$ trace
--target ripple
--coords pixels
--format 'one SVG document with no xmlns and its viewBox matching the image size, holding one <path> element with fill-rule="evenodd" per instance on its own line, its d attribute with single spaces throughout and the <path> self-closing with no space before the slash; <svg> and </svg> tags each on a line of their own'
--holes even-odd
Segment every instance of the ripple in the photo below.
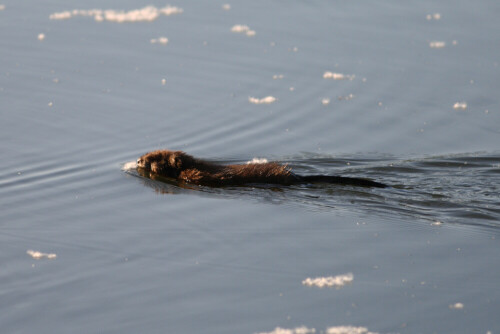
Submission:
<svg viewBox="0 0 500 334">
<path fill-rule="evenodd" d="M 500 182 L 497 171 L 500 156 L 489 155 L 457 156 L 402 160 L 355 157 L 328 157 L 306 153 L 303 157 L 298 156 L 278 159 L 278 162 L 287 163 L 298 175 L 317 174 L 363 177 L 386 183 L 392 187 L 384 189 L 376 189 L 326 184 L 284 186 L 268 185 L 256 185 L 249 187 L 210 188 L 188 185 L 181 190 L 175 181 L 155 180 L 145 182 L 146 186 L 154 187 L 158 193 L 181 193 L 186 192 L 233 198 L 251 198 L 255 200 L 282 204 L 287 202 L 303 205 L 314 211 L 343 207 L 352 211 L 369 212 L 384 215 L 412 217 L 432 224 L 438 221 L 440 225 L 455 224 L 488 228 L 500 228 L 500 204 L 497 200 Z M 242 160 L 230 163 L 246 163 Z"/>
</svg>

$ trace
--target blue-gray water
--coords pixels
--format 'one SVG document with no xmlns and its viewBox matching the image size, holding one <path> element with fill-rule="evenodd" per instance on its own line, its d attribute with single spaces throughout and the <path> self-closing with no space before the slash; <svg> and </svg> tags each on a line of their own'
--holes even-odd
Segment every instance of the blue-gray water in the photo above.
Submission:
<svg viewBox="0 0 500 334">
<path fill-rule="evenodd" d="M 75 15 L 66 19 L 50 19 L 51 14 L 80 9 L 135 10 L 150 5 L 159 10 L 168 4 L 160 1 L 0 1 L 0 329 L 1 333 L 270 333 L 277 327 L 292 329 L 303 326 L 325 332 L 330 327 L 351 325 L 382 333 L 500 333 L 500 244 L 500 102 L 498 93 L 500 86 L 500 5 L 494 1 L 421 1 L 417 3 L 354 1 L 178 1 L 170 4 L 183 12 L 140 22 L 96 21 L 93 16 Z M 186 188 L 142 178 L 134 171 L 121 168 L 147 151 L 161 148 L 180 149 L 198 157 L 226 163 L 245 162 L 255 157 L 284 162 L 301 174 L 335 174 L 370 178 L 392 185 L 385 190 L 323 185 L 275 187 Z M 303 286 L 305 278 L 337 276 L 352 272 L 354 281 L 337 289 Z M 247 25 L 255 36 L 230 31 L 236 25 Z M 274 103 L 253 104 L 248 99 L 274 96 Z M 57 255 L 53 259 L 31 257 L 28 250 Z M 167 37 L 167 45 L 150 40 Z"/>
</svg>

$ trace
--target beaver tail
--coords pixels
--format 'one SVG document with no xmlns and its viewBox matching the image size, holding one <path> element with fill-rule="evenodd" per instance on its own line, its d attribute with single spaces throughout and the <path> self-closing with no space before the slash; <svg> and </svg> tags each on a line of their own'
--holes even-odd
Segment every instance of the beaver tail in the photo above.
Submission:
<svg viewBox="0 0 500 334">
<path fill-rule="evenodd" d="M 311 175 L 309 176 L 300 176 L 300 180 L 304 182 L 319 183 L 328 183 L 344 185 L 348 185 L 368 187 L 385 188 L 388 186 L 381 183 L 366 179 L 359 178 L 345 177 L 336 176 L 320 175 Z"/>
</svg>

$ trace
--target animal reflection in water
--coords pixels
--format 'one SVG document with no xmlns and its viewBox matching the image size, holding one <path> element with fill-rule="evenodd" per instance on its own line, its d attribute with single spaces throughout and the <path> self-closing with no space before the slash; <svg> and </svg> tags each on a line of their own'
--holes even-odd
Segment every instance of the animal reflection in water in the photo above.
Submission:
<svg viewBox="0 0 500 334">
<path fill-rule="evenodd" d="M 386 188 L 386 185 L 369 179 L 324 175 L 309 175 L 305 176 L 294 174 L 288 166 L 274 162 L 239 164 L 223 165 L 209 162 L 195 158 L 181 151 L 157 150 L 143 155 L 137 161 L 137 170 L 140 175 L 159 181 L 166 179 L 175 179 L 179 184 L 190 185 L 199 185 L 215 187 L 255 184 L 288 185 L 312 183 L 324 183 L 367 187 Z"/>
</svg>

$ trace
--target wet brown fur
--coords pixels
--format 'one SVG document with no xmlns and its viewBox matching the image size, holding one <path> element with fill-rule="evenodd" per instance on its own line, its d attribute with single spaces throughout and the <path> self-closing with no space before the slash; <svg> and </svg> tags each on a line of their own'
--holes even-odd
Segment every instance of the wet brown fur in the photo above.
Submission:
<svg viewBox="0 0 500 334">
<path fill-rule="evenodd" d="M 319 175 L 305 176 L 295 175 L 286 165 L 282 165 L 274 162 L 225 165 L 216 164 L 197 159 L 181 151 L 158 150 L 146 154 L 140 157 L 137 161 L 138 169 L 143 173 L 147 173 L 151 177 L 165 177 L 177 179 L 179 181 L 193 184 L 214 186 L 239 185 L 255 183 L 288 185 L 301 183 L 318 182 L 384 188 L 386 185 L 371 180 L 347 177 Z"/>
<path fill-rule="evenodd" d="M 295 183 L 297 178 L 286 165 L 281 165 L 273 162 L 269 163 L 253 163 L 247 164 L 221 165 L 207 162 L 193 157 L 181 151 L 158 150 L 146 154 L 139 158 L 137 162 L 138 167 L 157 175 L 165 177 L 175 178 L 179 181 L 202 185 L 238 185 L 252 183 L 289 184 Z"/>
</svg>

